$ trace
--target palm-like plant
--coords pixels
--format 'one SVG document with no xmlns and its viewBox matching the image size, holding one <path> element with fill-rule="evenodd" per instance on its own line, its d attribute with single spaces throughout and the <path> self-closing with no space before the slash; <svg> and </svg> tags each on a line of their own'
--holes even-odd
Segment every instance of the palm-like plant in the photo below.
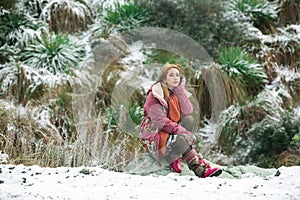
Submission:
<svg viewBox="0 0 300 200">
<path fill-rule="evenodd" d="M 25 13 L 21 11 L 5 11 L 3 15 L 0 15 L 0 42 L 1 46 L 7 44 L 8 48 L 12 46 L 19 48 L 20 50 L 22 49 L 28 44 L 29 40 L 39 35 L 45 30 L 45 26 L 41 21 L 37 21 L 35 20 Z"/>
<path fill-rule="evenodd" d="M 237 47 L 230 47 L 228 48 L 221 48 L 219 57 L 217 62 L 222 66 L 220 66 L 223 70 L 228 76 L 233 78 L 237 83 L 241 84 L 241 86 L 246 86 L 248 91 L 253 92 L 257 91 L 258 89 L 262 88 L 263 84 L 266 84 L 267 76 L 263 70 L 263 67 L 253 58 L 249 56 L 247 52 Z"/>
<path fill-rule="evenodd" d="M 126 29 L 135 28 L 139 23 L 140 25 L 143 21 L 147 20 L 148 11 L 142 7 L 138 6 L 132 1 L 127 1 L 129 2 L 123 5 L 118 2 L 115 4 L 115 8 L 110 7 L 107 11 L 107 13 L 105 17 L 104 18 L 106 21 L 111 23 L 112 25 L 117 26 L 118 29 Z"/>
<path fill-rule="evenodd" d="M 268 34 L 272 34 L 276 32 L 275 27 L 275 20 L 277 17 L 277 7 L 272 3 L 266 0 L 231 0 L 229 3 L 230 10 L 231 9 L 235 10 L 242 14 L 252 22 L 254 26 L 261 30 L 264 33 Z"/>
<path fill-rule="evenodd" d="M 46 69 L 53 74 L 62 73 L 69 73 L 72 68 L 78 67 L 80 61 L 84 60 L 85 53 L 84 48 L 82 45 L 72 42 L 70 38 L 66 35 L 60 34 L 54 35 L 45 35 L 38 37 L 29 44 L 25 51 L 22 55 L 22 59 L 24 63 L 36 68 Z"/>
<path fill-rule="evenodd" d="M 150 14 L 148 10 L 141 5 L 137 3 L 133 0 L 126 0 L 124 4 L 117 2 L 115 4 L 108 7 L 99 9 L 98 14 L 98 19 L 91 29 L 97 35 L 107 36 L 114 31 L 123 31 L 135 28 L 142 27 L 143 23 L 149 20 Z"/>
</svg>

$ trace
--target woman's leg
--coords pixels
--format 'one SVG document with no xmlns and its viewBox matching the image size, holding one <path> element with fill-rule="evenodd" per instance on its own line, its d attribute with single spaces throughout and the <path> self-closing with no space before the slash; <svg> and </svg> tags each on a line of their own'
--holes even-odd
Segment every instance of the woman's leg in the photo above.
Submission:
<svg viewBox="0 0 300 200">
<path fill-rule="evenodd" d="M 190 169 L 194 172 L 197 177 L 204 178 L 210 176 L 217 176 L 221 174 L 222 170 L 218 168 L 211 168 L 201 157 L 193 148 L 185 137 L 184 135 L 178 135 L 176 138 L 175 142 L 171 143 L 170 146 L 171 149 L 166 158 L 170 164 L 174 171 L 177 171 L 175 169 L 177 169 L 179 173 L 181 172 L 180 167 L 180 160 L 177 160 L 182 156 L 183 160 L 188 164 L 189 169 Z M 193 130 L 194 120 L 192 116 L 188 115 L 182 118 L 182 124 L 187 130 L 191 131 Z"/>
<path fill-rule="evenodd" d="M 181 158 L 184 153 L 190 149 L 190 145 L 191 145 L 183 135 L 177 135 L 176 138 L 176 140 L 170 144 L 169 149 L 170 147 L 170 150 L 166 157 L 167 160 L 170 164 L 173 171 L 180 173 L 182 169 L 181 166 Z M 187 130 L 192 131 L 193 127 L 194 120 L 192 116 L 190 115 L 186 115 L 188 116 L 184 116 L 181 120 L 182 126 L 186 128 Z"/>
<path fill-rule="evenodd" d="M 180 135 L 178 135 L 173 143 L 171 143 L 169 147 L 170 149 L 170 150 L 167 156 L 167 159 L 170 163 L 176 160 L 180 157 L 187 151 L 191 148 L 189 143 L 185 137 L 186 136 Z"/>
<path fill-rule="evenodd" d="M 194 119 L 192 115 L 187 115 L 183 117 L 182 116 L 181 122 L 183 127 L 184 127 L 188 130 L 192 132 L 196 131 L 194 129 L 195 125 L 194 127 Z"/>
</svg>

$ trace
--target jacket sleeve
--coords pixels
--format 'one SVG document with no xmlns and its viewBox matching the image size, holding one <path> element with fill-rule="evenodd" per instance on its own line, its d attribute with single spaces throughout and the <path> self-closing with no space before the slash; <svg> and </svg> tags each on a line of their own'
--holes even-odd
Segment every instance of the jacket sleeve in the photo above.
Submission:
<svg viewBox="0 0 300 200">
<path fill-rule="evenodd" d="M 184 85 L 180 85 L 173 89 L 174 94 L 177 96 L 180 106 L 181 110 L 181 114 L 184 116 L 192 113 L 193 111 L 193 106 L 190 101 L 187 95 L 185 90 Z"/>
<path fill-rule="evenodd" d="M 153 96 L 152 92 L 150 92 L 146 98 L 146 102 L 144 107 L 147 114 L 150 118 L 153 123 L 159 130 L 163 130 L 166 132 L 176 134 L 191 134 L 185 128 L 177 123 L 174 122 L 168 118 L 165 109 L 162 104 L 158 99 Z"/>
</svg>

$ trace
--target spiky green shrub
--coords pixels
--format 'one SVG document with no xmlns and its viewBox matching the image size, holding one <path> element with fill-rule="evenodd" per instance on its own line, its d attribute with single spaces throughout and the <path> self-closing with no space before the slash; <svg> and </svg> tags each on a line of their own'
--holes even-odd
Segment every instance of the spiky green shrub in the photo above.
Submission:
<svg viewBox="0 0 300 200">
<path fill-rule="evenodd" d="M 220 53 L 218 59 L 218 63 L 220 64 L 220 68 L 230 77 L 234 79 L 241 87 L 245 87 L 245 89 L 251 93 L 255 93 L 264 86 L 267 80 L 267 76 L 264 71 L 262 65 L 248 54 L 245 50 L 243 50 L 238 47 L 230 47 L 228 48 L 221 48 Z"/>
<path fill-rule="evenodd" d="M 149 11 L 145 8 L 137 3 L 133 0 L 126 0 L 123 4 L 117 1 L 112 5 L 105 7 L 99 8 L 98 13 L 98 18 L 95 23 L 92 27 L 92 32 L 97 35 L 102 35 L 100 36 L 108 37 L 112 32 L 116 32 L 128 30 L 135 28 L 141 27 L 145 22 L 149 20 Z"/>
<path fill-rule="evenodd" d="M 232 0 L 230 1 L 229 2 L 229 7 L 233 10 L 235 10 L 243 15 L 249 21 L 253 23 L 254 27 L 256 27 L 266 34 L 275 33 L 275 23 L 277 16 L 277 8 L 276 4 L 266 0 Z"/>
<path fill-rule="evenodd" d="M 114 5 L 116 7 L 112 8 L 112 7 L 108 8 L 106 15 L 104 16 L 104 20 L 111 24 L 112 26 L 116 26 L 116 28 L 120 30 L 127 29 L 135 28 L 141 24 L 146 20 L 147 20 L 148 15 L 148 11 L 142 7 L 136 5 L 134 1 L 128 1 L 123 5 L 118 2 Z"/>
<path fill-rule="evenodd" d="M 71 38 L 66 35 L 60 34 L 53 35 L 43 35 L 40 37 L 36 37 L 27 47 L 22 55 L 22 61 L 26 64 L 39 69 L 45 69 L 53 74 L 64 73 L 70 73 L 72 69 L 77 68 L 80 62 L 84 59 L 85 53 L 84 47 L 77 42 L 72 41 Z"/>
<path fill-rule="evenodd" d="M 46 28 L 45 24 L 40 21 L 35 20 L 28 15 L 22 11 L 15 10 L 13 11 L 6 11 L 2 14 L 0 14 L 0 39 L 1 53 L 0 55 L 2 62 L 8 61 L 10 56 L 14 57 L 18 56 L 23 49 L 29 42 L 33 38 L 37 37 L 43 32 L 45 32 Z M 11 52 L 12 47 L 15 49 Z"/>
</svg>

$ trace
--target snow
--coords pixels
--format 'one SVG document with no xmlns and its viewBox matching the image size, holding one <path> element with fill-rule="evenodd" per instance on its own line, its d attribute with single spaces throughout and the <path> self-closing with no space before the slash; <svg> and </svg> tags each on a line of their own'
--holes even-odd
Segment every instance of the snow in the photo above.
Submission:
<svg viewBox="0 0 300 200">
<path fill-rule="evenodd" d="M 298 176 L 300 173 L 300 166 L 286 167 L 279 168 L 281 174 L 278 176 L 273 176 L 262 177 L 250 173 L 246 174 L 240 179 L 235 179 L 212 177 L 201 179 L 194 176 L 181 176 L 172 172 L 168 176 L 153 175 L 145 176 L 135 175 L 110 171 L 97 167 L 75 167 L 43 168 L 35 165 L 33 166 L 2 164 L 0 167 L 0 199 L 20 199 L 24 200 L 45 199 L 78 199 L 82 200 L 87 199 L 105 199 L 109 200 L 130 199 L 141 199 L 145 200 L 150 199 L 183 199 L 187 200 L 192 199 L 220 199 L 224 200 L 229 199 L 270 199 L 277 200 L 300 199 L 300 180 Z"/>
</svg>

